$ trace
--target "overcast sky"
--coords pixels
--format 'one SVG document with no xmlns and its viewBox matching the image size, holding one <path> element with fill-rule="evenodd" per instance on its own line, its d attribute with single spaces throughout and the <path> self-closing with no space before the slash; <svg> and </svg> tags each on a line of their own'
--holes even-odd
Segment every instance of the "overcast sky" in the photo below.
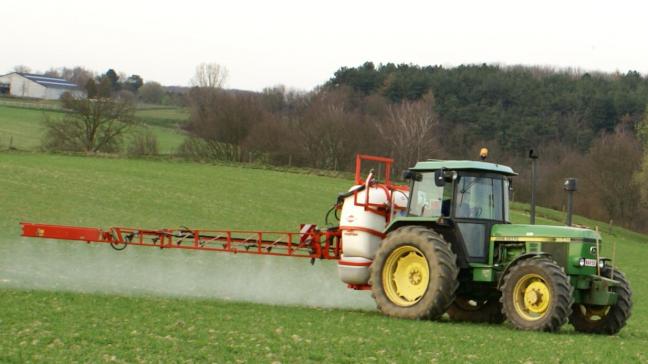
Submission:
<svg viewBox="0 0 648 364">
<path fill-rule="evenodd" d="M 593 70 L 648 73 L 648 8 L 643 1 L 390 1 L 223 1 L 115 1 L 105 2 L 57 0 L 50 1 L 3 1 L 0 14 L 0 73 L 10 72 L 15 65 L 22 64 L 41 71 L 54 67 L 79 65 L 101 72 L 111 68 L 169 85 L 187 85 L 198 63 L 216 61 L 229 69 L 228 88 L 259 90 L 265 87 L 280 84 L 307 90 L 328 80 L 339 67 L 359 65 L 366 61 L 450 66 L 468 63 L 488 63 L 546 65 Z"/>
</svg>

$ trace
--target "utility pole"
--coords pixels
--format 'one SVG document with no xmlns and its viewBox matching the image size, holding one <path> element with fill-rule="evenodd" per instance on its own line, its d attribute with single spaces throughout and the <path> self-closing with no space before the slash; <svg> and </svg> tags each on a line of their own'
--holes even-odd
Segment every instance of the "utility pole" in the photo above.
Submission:
<svg viewBox="0 0 648 364">
<path fill-rule="evenodd" d="M 536 191 L 537 167 L 537 163 L 538 155 L 534 149 L 529 149 L 529 157 L 531 160 L 531 196 L 530 219 L 530 224 L 535 225 L 536 209 Z"/>
</svg>

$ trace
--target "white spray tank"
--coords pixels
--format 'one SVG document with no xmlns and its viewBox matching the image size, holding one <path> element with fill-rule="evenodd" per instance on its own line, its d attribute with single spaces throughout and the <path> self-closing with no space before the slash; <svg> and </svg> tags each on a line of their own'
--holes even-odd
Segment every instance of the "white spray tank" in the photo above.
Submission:
<svg viewBox="0 0 648 364">
<path fill-rule="evenodd" d="M 386 225 L 387 219 L 386 214 L 388 204 L 390 200 L 390 191 L 382 186 L 364 186 L 364 188 L 357 188 L 362 186 L 353 186 L 350 191 L 354 191 L 353 195 L 345 197 L 340 217 L 340 229 L 342 232 L 342 244 L 343 254 L 349 257 L 361 257 L 369 259 L 373 259 L 383 237 L 383 231 Z"/>
<path fill-rule="evenodd" d="M 341 280 L 348 284 L 355 285 L 362 285 L 367 284 L 369 277 L 369 267 L 384 236 L 383 232 L 388 222 L 397 214 L 405 210 L 407 205 L 408 193 L 406 189 L 384 184 L 376 183 L 371 172 L 363 185 L 356 185 L 351 188 L 344 198 L 340 218 L 340 229 L 342 233 L 342 257 L 338 262 L 338 272 Z"/>
</svg>

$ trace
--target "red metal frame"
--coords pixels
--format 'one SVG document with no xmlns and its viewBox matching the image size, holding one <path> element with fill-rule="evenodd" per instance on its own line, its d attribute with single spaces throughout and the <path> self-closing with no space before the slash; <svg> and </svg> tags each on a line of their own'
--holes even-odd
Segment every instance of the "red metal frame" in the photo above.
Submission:
<svg viewBox="0 0 648 364">
<path fill-rule="evenodd" d="M 355 184 L 365 184 L 365 182 L 362 178 L 362 161 L 372 161 L 382 163 L 385 165 L 385 178 L 384 183 L 389 189 L 391 186 L 391 167 L 393 163 L 393 159 L 384 157 L 372 156 L 368 155 L 356 154 Z"/>
<path fill-rule="evenodd" d="M 370 186 L 382 189 L 385 191 L 388 201 L 393 202 L 393 195 L 394 191 L 408 191 L 408 187 L 400 185 L 393 185 L 391 179 L 391 168 L 393 163 L 393 159 L 384 157 L 380 157 L 367 155 L 357 154 L 356 158 L 355 181 L 356 185 L 365 184 L 365 191 L 369 190 Z M 390 207 L 384 204 L 371 203 L 369 199 L 370 194 L 365 192 L 365 201 L 359 201 L 358 198 L 359 191 L 354 192 L 354 205 L 363 207 L 365 211 L 384 216 L 389 224 L 393 215 L 398 210 L 405 209 L 394 206 Z M 377 183 L 373 178 L 374 174 L 372 170 L 364 181 L 362 178 L 362 161 L 372 161 L 384 164 L 384 183 Z M 346 228 L 348 231 L 353 229 Z"/>
<path fill-rule="evenodd" d="M 156 247 L 164 249 L 182 249 L 227 252 L 232 253 L 298 257 L 316 259 L 339 259 L 341 252 L 340 230 L 336 229 L 320 231 L 313 225 L 299 232 L 263 231 L 223 230 L 168 229 L 152 230 L 122 227 L 112 227 L 107 230 L 91 227 L 79 227 L 21 222 L 22 228 L 22 236 L 30 237 L 102 243 L 107 243 L 118 249 L 124 248 L 128 245 Z"/>
</svg>

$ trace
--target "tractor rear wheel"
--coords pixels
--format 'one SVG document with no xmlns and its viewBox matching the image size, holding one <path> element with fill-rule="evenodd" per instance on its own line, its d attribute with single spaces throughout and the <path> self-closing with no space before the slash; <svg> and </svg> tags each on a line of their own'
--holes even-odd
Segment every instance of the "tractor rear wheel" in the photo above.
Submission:
<svg viewBox="0 0 648 364">
<path fill-rule="evenodd" d="M 473 299 L 461 296 L 457 296 L 455 300 L 449 308 L 447 312 L 451 320 L 484 323 L 500 324 L 505 321 L 505 317 L 502 312 L 502 306 L 498 298 L 484 299 Z"/>
<path fill-rule="evenodd" d="M 440 235 L 433 231 L 419 226 L 406 226 L 389 233 L 382 243 L 370 268 L 370 283 L 372 287 L 372 295 L 376 302 L 378 309 L 385 314 L 393 317 L 413 319 L 436 319 L 442 316 L 454 300 L 458 283 L 457 279 L 458 271 L 456 264 L 456 257 L 449 245 Z"/>
<path fill-rule="evenodd" d="M 572 293 L 573 289 L 567 276 L 562 268 L 552 260 L 545 258 L 531 258 L 522 261 L 513 266 L 506 274 L 501 287 L 503 311 L 509 321 L 518 329 L 555 332 L 559 330 L 562 325 L 566 323 L 571 313 L 571 307 L 573 302 Z"/>
<path fill-rule="evenodd" d="M 610 267 L 604 267 L 601 273 L 604 277 L 612 277 L 613 271 L 613 279 L 619 281 L 621 285 L 611 288 L 617 295 L 617 302 L 613 305 L 606 306 L 579 304 L 574 304 L 572 309 L 574 311 L 570 317 L 570 323 L 575 327 L 576 331 L 597 334 L 603 334 L 612 335 L 618 333 L 625 325 L 631 313 L 632 303 L 631 297 L 632 293 L 628 282 L 622 272 Z"/>
</svg>

